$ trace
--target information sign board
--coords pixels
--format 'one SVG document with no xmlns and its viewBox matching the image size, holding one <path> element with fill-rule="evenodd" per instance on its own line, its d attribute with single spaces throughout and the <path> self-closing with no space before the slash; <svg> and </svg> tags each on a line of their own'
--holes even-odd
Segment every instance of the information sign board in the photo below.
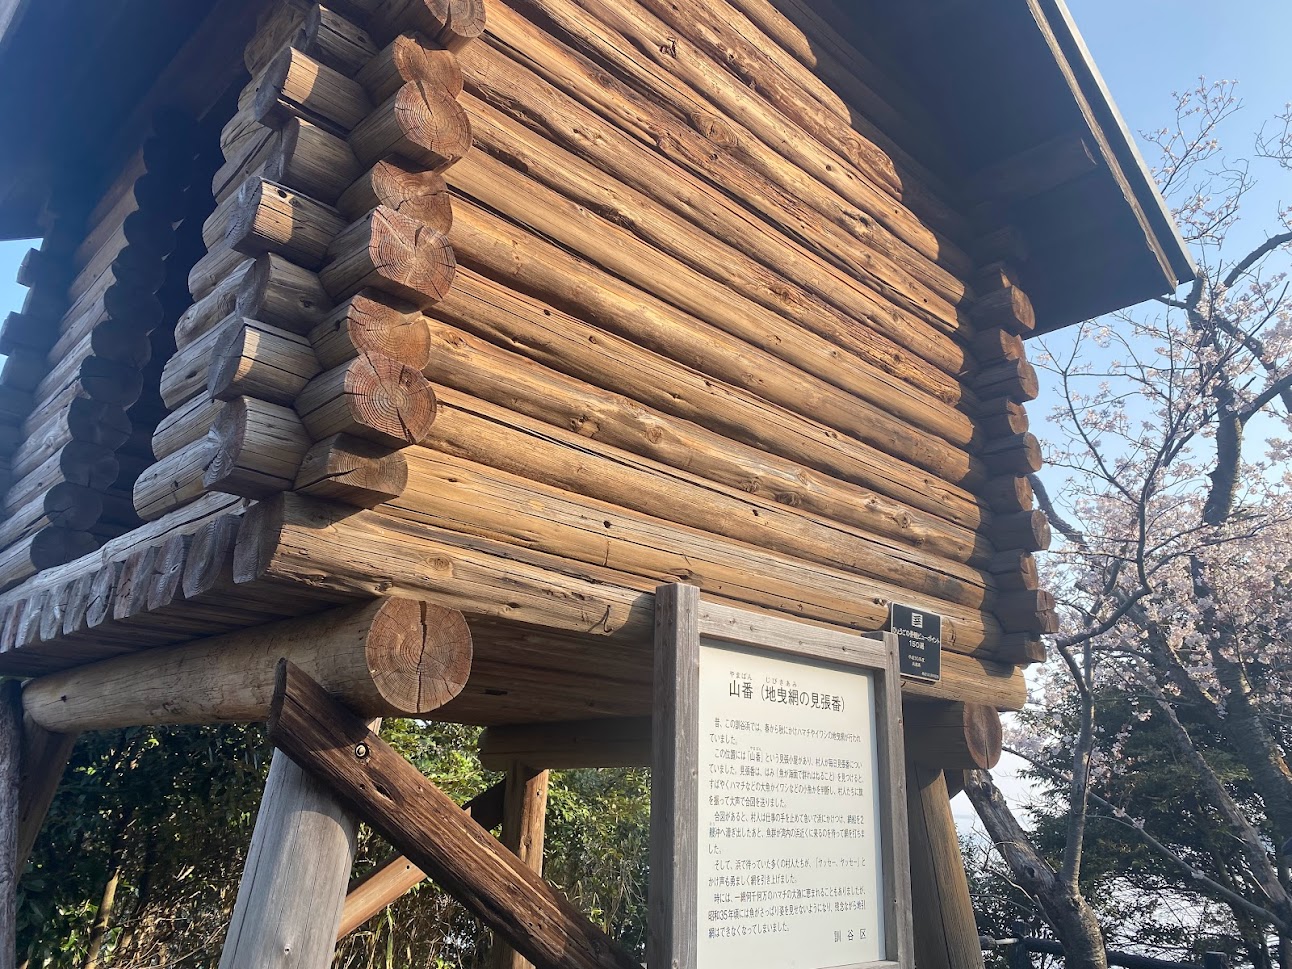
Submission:
<svg viewBox="0 0 1292 969">
<path fill-rule="evenodd" d="M 692 586 L 668 586 L 657 592 L 656 695 L 654 715 L 650 966 L 711 969 L 731 966 L 797 969 L 868 966 L 910 966 L 909 869 L 906 858 L 905 794 L 895 636 L 879 641 L 703 603 Z"/>
</svg>

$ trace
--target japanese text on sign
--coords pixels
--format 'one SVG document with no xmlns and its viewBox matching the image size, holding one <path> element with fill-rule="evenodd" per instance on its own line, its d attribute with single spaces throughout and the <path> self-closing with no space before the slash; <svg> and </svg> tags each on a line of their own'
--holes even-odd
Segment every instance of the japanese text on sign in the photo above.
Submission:
<svg viewBox="0 0 1292 969">
<path fill-rule="evenodd" d="M 875 684 L 874 675 L 802 658 L 791 658 L 747 648 L 701 642 L 699 687 L 698 964 L 703 969 L 733 965 L 815 969 L 860 964 L 884 957 L 882 884 Z"/>
</svg>

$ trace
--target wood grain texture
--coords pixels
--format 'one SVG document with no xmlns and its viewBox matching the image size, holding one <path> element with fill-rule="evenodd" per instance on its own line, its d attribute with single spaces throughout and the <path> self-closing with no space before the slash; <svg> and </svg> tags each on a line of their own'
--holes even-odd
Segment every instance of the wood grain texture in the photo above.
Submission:
<svg viewBox="0 0 1292 969">
<path fill-rule="evenodd" d="M 384 158 L 402 157 L 432 171 L 439 171 L 452 165 L 466 155 L 471 146 L 471 128 L 465 110 L 443 89 L 421 79 L 405 84 L 364 118 L 350 133 L 349 142 L 361 166 L 369 166 Z"/>
<path fill-rule="evenodd" d="M 574 688 L 588 705 L 586 716 L 638 716 L 650 711 L 649 692 L 639 686 L 649 681 L 649 656 L 632 649 L 616 652 L 597 643 L 639 646 L 651 640 L 654 580 L 588 564 L 575 569 L 557 557 L 409 520 L 400 520 L 382 512 L 330 506 L 297 494 L 284 494 L 249 511 L 234 562 L 239 583 L 264 582 L 321 596 L 369 596 L 393 593 L 433 598 L 436 602 L 473 613 L 473 637 L 493 621 L 505 624 L 492 632 L 501 657 L 518 638 L 542 643 L 549 658 L 571 649 L 580 659 L 572 671 L 589 674 L 601 659 L 622 658 L 633 675 L 624 677 L 619 694 L 607 694 L 591 680 L 587 692 Z M 972 699 L 1005 709 L 1018 709 L 1027 694 L 1021 673 L 998 663 L 946 652 L 941 683 L 907 682 L 905 691 L 938 699 Z M 483 715 L 491 702 L 476 696 L 471 722 L 508 722 Z M 549 713 L 539 719 L 570 719 L 568 709 L 564 715 Z M 508 702 L 498 701 L 493 706 L 502 713 L 509 709 Z M 521 630 L 506 628 L 509 623 L 525 623 Z M 511 723 L 527 718 L 511 714 Z"/>
<path fill-rule="evenodd" d="M 573 905 L 461 812 L 460 808 L 340 705 L 288 663 L 282 663 L 269 729 L 270 740 L 315 776 L 468 909 L 542 969 L 640 969 L 636 960 L 584 917 Z"/>
<path fill-rule="evenodd" d="M 697 879 L 698 813 L 699 798 L 698 757 L 700 598 L 697 588 L 674 583 L 656 590 L 655 612 L 653 750 L 650 823 L 650 879 L 647 953 L 649 965 L 695 969 L 698 933 L 697 896 L 691 889 Z"/>
<path fill-rule="evenodd" d="M 338 434 L 347 434 L 397 448 L 424 440 L 434 421 L 437 409 L 435 393 L 421 373 L 380 354 L 366 354 L 322 374 L 305 386 L 296 402 L 296 409 L 315 440 Z"/>
<path fill-rule="evenodd" d="M 909 821 L 912 912 L 917 928 L 914 939 L 915 964 L 922 969 L 982 969 L 983 961 L 969 888 L 951 809 L 944 772 L 938 768 L 913 762 L 907 765 L 907 796 L 906 815 Z"/>
<path fill-rule="evenodd" d="M 358 928 L 426 878 L 425 873 L 406 857 L 397 854 L 365 877 L 351 889 L 346 898 L 344 911 L 338 930 L 338 941 Z M 506 782 L 500 781 L 465 804 L 461 809 L 486 831 L 502 825 Z"/>
<path fill-rule="evenodd" d="M 328 965 L 331 961 L 355 849 L 357 822 L 341 805 L 331 791 L 277 750 L 273 758 L 220 962 L 220 969 L 293 969 Z"/>
<path fill-rule="evenodd" d="M 543 870 L 544 831 L 550 775 L 547 770 L 538 770 L 521 761 L 513 761 L 508 767 L 505 783 L 504 814 L 500 839 L 503 845 L 515 853 L 518 859 L 536 874 L 541 875 Z M 489 969 L 532 969 L 532 963 L 517 952 L 502 939 L 495 937 L 489 956 Z"/>
<path fill-rule="evenodd" d="M 340 434 L 322 440 L 313 445 L 302 460 L 293 489 L 315 497 L 334 500 L 359 507 L 371 508 L 396 498 L 405 490 L 408 480 L 408 464 L 403 454 L 363 439 Z"/>
<path fill-rule="evenodd" d="M 981 704 L 965 703 L 932 704 L 909 702 L 905 706 L 906 756 L 915 762 L 948 770 L 990 769 L 998 763 L 1002 753 L 1003 736 L 1000 715 L 996 710 Z"/>
<path fill-rule="evenodd" d="M 264 718 L 273 694 L 276 661 L 285 655 L 301 665 L 330 692 L 367 717 L 427 714 L 461 691 L 470 671 L 471 637 L 462 614 L 407 599 L 386 599 L 162 649 L 153 649 L 29 681 L 23 699 L 28 717 L 48 730 L 65 733 L 130 726 L 191 723 L 252 722 Z"/>
<path fill-rule="evenodd" d="M 24 869 L 71 755 L 78 735 L 47 731 L 28 718 L 24 718 L 22 726 L 22 757 L 19 781 L 18 829 L 15 871 L 20 872 Z"/>
</svg>

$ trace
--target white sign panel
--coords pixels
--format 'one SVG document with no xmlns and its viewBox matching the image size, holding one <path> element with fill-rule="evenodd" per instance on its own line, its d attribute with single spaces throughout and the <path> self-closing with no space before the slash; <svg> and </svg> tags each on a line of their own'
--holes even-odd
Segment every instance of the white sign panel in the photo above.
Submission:
<svg viewBox="0 0 1292 969">
<path fill-rule="evenodd" d="M 864 670 L 702 639 L 699 651 L 698 739 L 697 964 L 701 969 L 734 966 L 775 966 L 779 969 L 826 969 L 884 960 L 886 952 L 880 761 L 877 743 L 875 674 Z"/>
<path fill-rule="evenodd" d="M 879 639 L 701 601 L 697 588 L 678 584 L 657 589 L 652 744 L 649 965 L 653 969 L 913 969 L 901 691 L 896 636 L 885 632 Z"/>
</svg>

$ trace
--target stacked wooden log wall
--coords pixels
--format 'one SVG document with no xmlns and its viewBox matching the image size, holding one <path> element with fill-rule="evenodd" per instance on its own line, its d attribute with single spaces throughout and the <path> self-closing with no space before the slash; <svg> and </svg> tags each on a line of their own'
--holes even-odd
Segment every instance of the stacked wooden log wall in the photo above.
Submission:
<svg viewBox="0 0 1292 969">
<path fill-rule="evenodd" d="M 269 8 L 244 56 L 252 77 L 220 139 L 225 161 L 211 183 L 217 206 L 202 230 L 207 251 L 189 274 L 193 304 L 176 328 L 176 351 L 161 378 L 161 394 L 170 412 L 152 440 L 157 463 L 137 481 L 134 497 L 139 516 L 152 520 L 213 490 L 259 499 L 291 489 L 360 506 L 373 506 L 402 492 L 408 473 L 400 450 L 425 438 L 436 414 L 436 397 L 424 373 L 430 347 L 418 313 L 445 294 L 453 281 L 456 263 L 446 236 L 451 217 L 442 172 L 471 148 L 470 123 L 455 100 L 462 82 L 451 50 L 480 32 L 479 10 L 468 3 L 347 4 L 337 8 L 286 0 Z"/>
<path fill-rule="evenodd" d="M 117 486 L 147 450 L 146 433 L 139 441 L 139 413 L 133 421 L 127 412 L 139 402 L 152 352 L 150 334 L 163 322 L 163 307 L 157 296 L 184 209 L 195 150 L 194 123 L 180 113 L 162 111 L 144 145 L 88 213 L 65 214 L 54 223 L 42 249 L 29 253 L 19 279 L 32 287 L 23 313 L 10 316 L 0 337 L 0 351 L 8 354 L 3 381 L 13 392 L 5 415 L 11 428 L 0 537 L 0 588 L 96 549 L 103 540 L 139 523 Z M 77 212 L 78 187 L 71 186 L 55 195 L 65 213 Z"/>
<path fill-rule="evenodd" d="M 477 152 L 445 175 L 455 200 L 451 240 L 459 265 L 455 286 L 427 312 L 441 414 L 423 447 L 409 452 L 410 488 L 380 512 L 447 533 L 465 532 L 560 561 L 611 567 L 630 585 L 680 578 L 737 601 L 843 625 L 876 628 L 894 599 L 944 614 L 950 651 L 1012 663 L 1036 660 L 1039 633 L 1050 629 L 1052 600 L 1038 591 L 1031 553 L 1048 543 L 1048 526 L 1033 506 L 1026 475 L 1039 467 L 1039 447 L 1021 407 L 1037 390 L 1019 338 L 1034 324 L 1029 304 L 1008 270 L 986 264 L 990 241 L 960 201 L 964 181 L 936 145 L 936 131 L 902 87 L 799 3 L 572 0 L 504 0 L 490 5 L 486 40 L 459 53 Z"/>
<path fill-rule="evenodd" d="M 206 492 L 263 501 L 239 551 L 241 578 L 343 598 L 401 589 L 438 595 L 499 628 L 478 627 L 480 676 L 454 711 L 482 717 L 492 648 L 521 649 L 505 621 L 623 642 L 641 632 L 638 600 L 662 581 L 693 581 L 718 599 L 865 630 L 881 626 L 894 599 L 944 614 L 948 695 L 1016 697 L 1012 664 L 1033 661 L 1054 617 L 1030 556 L 1049 540 L 1026 483 L 1040 456 L 1022 408 L 1036 388 L 1019 340 L 1035 322 L 1011 267 L 1020 257 L 1005 219 L 969 207 L 970 184 L 904 85 L 798 0 L 493 0 L 484 34 L 482 7 L 471 0 L 339 0 L 334 8 L 283 0 L 268 10 L 245 55 L 252 78 L 224 129 L 202 255 L 188 276 L 193 303 L 175 328 L 176 351 L 158 380 L 167 414 L 151 440 L 158 462 L 139 476 L 133 499 L 142 518 L 181 513 Z M 6 618 L 4 641 L 43 640 L 19 610 Z M 163 577 L 157 548 L 141 574 Z M 110 589 L 131 586 L 121 561 Z"/>
</svg>

